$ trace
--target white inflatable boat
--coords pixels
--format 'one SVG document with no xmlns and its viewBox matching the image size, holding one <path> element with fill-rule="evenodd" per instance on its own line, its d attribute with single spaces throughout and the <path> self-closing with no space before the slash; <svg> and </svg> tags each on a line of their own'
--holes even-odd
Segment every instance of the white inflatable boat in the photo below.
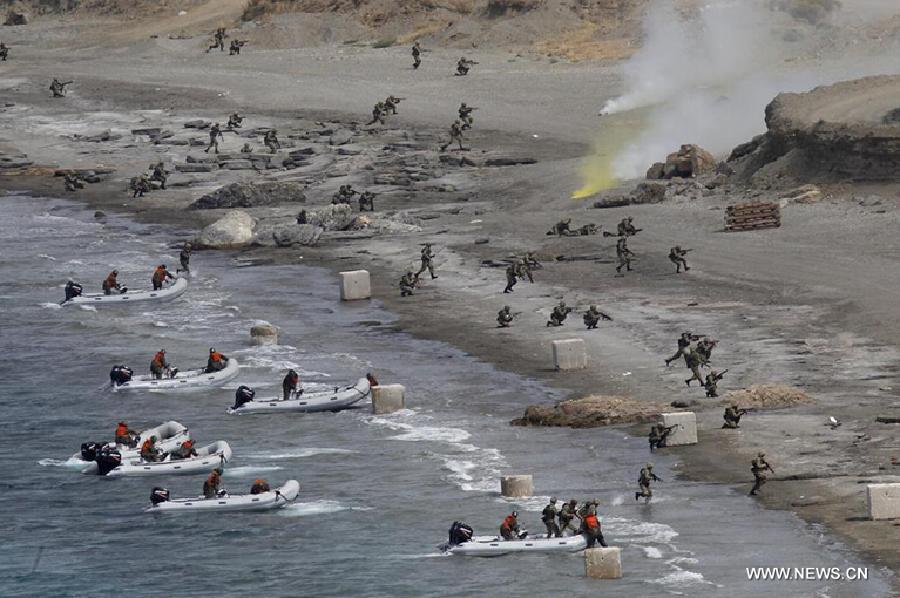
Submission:
<svg viewBox="0 0 900 598">
<path fill-rule="evenodd" d="M 549 538 L 542 537 L 508 541 L 496 536 L 475 536 L 469 541 L 461 544 L 441 546 L 444 552 L 460 556 L 478 556 L 482 557 L 499 556 L 514 553 L 564 553 L 577 552 L 585 549 L 587 545 L 585 538 L 581 534 L 562 538 Z"/>
<path fill-rule="evenodd" d="M 197 456 L 184 459 L 173 459 L 171 455 L 166 455 L 163 461 L 157 462 L 145 462 L 138 457 L 122 460 L 122 464 L 106 473 L 106 477 L 132 477 L 162 475 L 175 475 L 208 474 L 212 469 L 222 466 L 231 459 L 232 451 L 226 441 L 218 441 L 209 445 L 196 449 Z M 91 474 L 99 472 L 95 462 L 92 467 L 85 468 L 82 473 Z"/>
<path fill-rule="evenodd" d="M 122 305 L 132 303 L 141 303 L 155 301 L 161 302 L 174 299 L 184 293 L 188 287 L 188 277 L 179 277 L 172 283 L 157 291 L 129 291 L 125 293 L 116 293 L 108 295 L 101 293 L 88 293 L 62 302 L 61 306 L 74 305 L 91 305 L 95 306 L 114 305 Z"/>
<path fill-rule="evenodd" d="M 213 498 L 206 498 L 202 497 L 165 500 L 154 504 L 144 511 L 150 513 L 161 513 L 225 511 L 256 511 L 280 509 L 296 499 L 300 490 L 299 482 L 295 480 L 289 480 L 279 488 L 258 494 L 231 495 L 227 494 Z"/>
<path fill-rule="evenodd" d="M 123 445 L 118 445 L 113 441 L 97 447 L 104 446 L 113 447 L 120 452 L 123 460 L 139 458 L 140 448 L 144 441 L 153 436 L 157 437 L 156 447 L 163 452 L 171 452 L 177 448 L 186 440 L 190 440 L 190 431 L 177 421 L 168 421 L 158 426 L 141 431 L 139 440 L 134 448 Z M 96 463 L 92 459 L 88 461 L 83 453 L 76 453 L 73 457 L 84 461 L 96 467 Z"/>
<path fill-rule="evenodd" d="M 234 415 L 268 413 L 293 412 L 303 412 L 307 413 L 329 411 L 335 412 L 350 408 L 370 395 L 370 385 L 366 379 L 362 378 L 355 385 L 346 387 L 342 389 L 336 387 L 331 391 L 306 393 L 287 400 L 279 398 L 266 400 L 254 400 L 246 402 L 238 408 L 229 408 L 226 413 Z"/>
<path fill-rule="evenodd" d="M 156 379 L 150 375 L 141 375 L 133 376 L 131 380 L 118 385 L 111 384 L 113 391 L 140 390 L 172 390 L 202 388 L 214 387 L 222 385 L 237 376 L 239 364 L 234 358 L 229 358 L 224 369 L 216 372 L 207 373 L 205 367 L 200 369 L 184 371 L 178 371 L 176 377 L 170 378 Z"/>
</svg>

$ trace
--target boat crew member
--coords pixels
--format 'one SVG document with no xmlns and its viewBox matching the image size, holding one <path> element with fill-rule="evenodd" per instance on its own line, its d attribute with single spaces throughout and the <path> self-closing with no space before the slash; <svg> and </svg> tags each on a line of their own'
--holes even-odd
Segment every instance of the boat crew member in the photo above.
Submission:
<svg viewBox="0 0 900 598">
<path fill-rule="evenodd" d="M 70 279 L 67 283 L 65 289 L 65 301 L 68 301 L 74 298 L 82 295 L 83 289 L 82 285 L 79 284 Z"/>
<path fill-rule="evenodd" d="M 571 499 L 569 502 L 563 505 L 558 514 L 559 524 L 561 535 L 563 535 L 567 529 L 572 531 L 578 534 L 578 528 L 571 523 L 576 516 L 577 506 L 577 500 Z"/>
<path fill-rule="evenodd" d="M 270 487 L 267 481 L 263 479 L 256 479 L 251 487 L 250 493 L 253 495 L 261 494 L 261 493 L 270 491 Z"/>
<path fill-rule="evenodd" d="M 593 548 L 597 542 L 603 547 L 607 547 L 602 532 L 599 519 L 595 508 L 590 510 L 584 518 L 582 524 L 583 533 L 587 542 L 587 548 Z"/>
<path fill-rule="evenodd" d="M 557 501 L 556 497 L 551 497 L 548 505 L 542 510 L 542 521 L 545 525 L 547 530 L 547 538 L 556 537 L 562 537 L 562 533 L 556 522 L 557 512 L 556 505 Z"/>
<path fill-rule="evenodd" d="M 165 264 L 157 266 L 152 276 L 153 291 L 161 290 L 166 279 L 174 280 L 175 277 L 168 271 Z"/>
<path fill-rule="evenodd" d="M 206 370 L 206 373 L 212 373 L 226 369 L 228 358 L 214 349 L 215 348 L 210 348 L 208 362 Z"/>
<path fill-rule="evenodd" d="M 187 458 L 199 456 L 197 452 L 194 448 L 193 441 L 189 439 L 182 442 L 178 448 L 170 453 L 172 459 L 187 459 Z"/>
<path fill-rule="evenodd" d="M 504 519 L 500 527 L 500 534 L 504 540 L 514 540 L 518 539 L 520 529 L 517 520 L 518 511 L 514 511 Z"/>
<path fill-rule="evenodd" d="M 300 378 L 298 373 L 291 368 L 284 378 L 282 383 L 283 391 L 283 400 L 289 400 L 293 394 L 300 395 L 304 392 L 300 385 Z"/>
<path fill-rule="evenodd" d="M 120 421 L 116 427 L 115 436 L 115 443 L 131 447 L 135 447 L 140 435 L 136 432 L 128 427 L 127 423 Z"/>
<path fill-rule="evenodd" d="M 156 444 L 157 436 L 152 436 L 142 443 L 140 451 L 140 456 L 143 461 L 150 462 L 156 462 L 161 461 L 164 455 L 160 450 L 156 448 Z"/>
<path fill-rule="evenodd" d="M 370 373 L 370 372 L 366 374 L 366 380 L 368 381 L 370 388 L 373 387 L 379 386 L 379 384 L 377 380 L 372 373 Z"/>
<path fill-rule="evenodd" d="M 203 494 L 205 498 L 215 498 L 219 491 L 220 478 L 223 471 L 221 467 L 216 467 L 209 475 L 203 485 Z"/>
<path fill-rule="evenodd" d="M 170 365 L 166 359 L 166 353 L 165 349 L 162 349 L 155 354 L 150 366 L 150 371 L 153 378 L 158 380 L 163 378 L 165 373 L 169 369 Z"/>
<path fill-rule="evenodd" d="M 124 292 L 121 287 L 121 285 L 117 281 L 118 270 L 112 270 L 104 280 L 102 284 L 102 289 L 105 295 L 111 295 L 114 290 Z"/>
</svg>

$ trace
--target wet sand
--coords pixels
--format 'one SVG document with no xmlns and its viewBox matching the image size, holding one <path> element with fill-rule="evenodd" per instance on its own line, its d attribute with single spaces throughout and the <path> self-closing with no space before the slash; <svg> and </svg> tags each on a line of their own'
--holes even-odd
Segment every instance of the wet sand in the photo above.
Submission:
<svg viewBox="0 0 900 598">
<path fill-rule="evenodd" d="M 467 200 L 398 206 L 418 220 L 422 232 L 330 241 L 314 249 L 247 249 L 247 257 L 267 262 L 324 264 L 336 270 L 364 268 L 372 272 L 375 298 L 400 317 L 397 327 L 418 336 L 446 341 L 502 369 L 534 377 L 573 394 L 624 394 L 650 400 L 703 399 L 701 390 L 685 388 L 683 367 L 663 367 L 682 329 L 710 334 L 721 341 L 712 363 L 730 370 L 721 391 L 772 381 L 800 386 L 816 398 L 812 406 L 745 416 L 740 431 L 721 431 L 721 408 L 699 409 L 700 445 L 666 451 L 677 456 L 685 478 L 750 487 L 749 460 L 764 449 L 777 472 L 759 499 L 769 506 L 794 510 L 808 521 L 824 523 L 879 566 L 900 570 L 900 528 L 889 522 L 865 522 L 865 481 L 900 481 L 890 458 L 900 452 L 892 426 L 875 423 L 875 416 L 897 412 L 900 326 L 896 299 L 900 275 L 895 188 L 836 186 L 830 199 L 818 204 L 787 206 L 781 229 L 735 234 L 721 233 L 724 206 L 736 200 L 725 193 L 649 206 L 596 210 L 569 198 L 594 135 L 603 125 L 595 113 L 616 88 L 616 69 L 602 65 L 546 62 L 497 52 L 480 52 L 478 69 L 465 79 L 451 76 L 453 54 L 429 53 L 426 68 L 414 74 L 407 66 L 406 49 L 321 48 L 247 52 L 238 59 L 197 53 L 196 40 L 142 42 L 125 50 L 62 49 L 63 33 L 50 27 L 40 51 L 17 50 L 0 78 L 6 101 L 17 104 L 0 115 L 4 148 L 15 147 L 39 164 L 86 168 L 101 164 L 117 168 L 112 179 L 67 196 L 100 209 L 133 213 L 137 219 L 200 227 L 219 214 L 183 210 L 203 192 L 197 188 L 172 188 L 132 202 L 125 183 L 159 156 L 160 147 L 127 138 L 117 145 L 72 143 L 51 123 L 91 117 L 90 133 L 131 120 L 176 123 L 199 117 L 220 121 L 238 109 L 256 126 L 277 126 L 287 132 L 301 119 L 367 122 L 372 103 L 391 93 L 407 97 L 389 126 L 441 136 L 461 100 L 481 108 L 466 146 L 535 157 L 534 165 L 453 171 Z M 645 230 L 629 244 L 640 258 L 628 276 L 614 277 L 614 241 L 603 237 L 553 238 L 543 235 L 560 217 L 572 217 L 575 224 L 595 222 L 610 230 L 626 214 Z M 483 267 L 482 260 L 497 260 L 535 250 L 544 263 L 533 285 L 521 281 L 512 295 L 503 295 L 504 269 Z M 438 280 L 426 280 L 414 297 L 401 299 L 395 285 L 406 268 L 417 268 L 420 243 L 435 242 Z M 545 328 L 548 313 L 560 297 L 581 310 L 594 302 L 615 319 L 588 333 L 574 313 L 562 329 Z M 585 338 L 591 362 L 584 372 L 560 374 L 552 370 L 551 339 Z M 31 189 L 37 194 L 62 194 L 61 178 L 0 177 L 4 189 Z M 676 276 L 666 254 L 675 243 L 692 248 L 690 274 Z M 47 83 L 61 72 L 77 81 L 67 98 L 50 100 Z M 524 314 L 508 329 L 496 329 L 495 314 L 505 303 Z M 221 171 L 222 182 L 260 175 Z M 830 414 L 845 423 L 835 431 L 823 425 Z M 188 148 L 174 147 L 164 151 L 183 160 Z M 555 261 L 556 256 L 592 256 L 586 261 Z"/>
</svg>

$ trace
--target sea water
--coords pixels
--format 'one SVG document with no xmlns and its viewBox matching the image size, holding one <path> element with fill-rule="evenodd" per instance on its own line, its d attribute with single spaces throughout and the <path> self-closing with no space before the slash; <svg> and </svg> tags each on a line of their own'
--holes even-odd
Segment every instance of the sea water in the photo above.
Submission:
<svg viewBox="0 0 900 598">
<path fill-rule="evenodd" d="M 84 207 L 63 200 L 12 195 L 0 199 L 0 334 L 3 348 L 0 435 L 0 596 L 368 596 L 372 597 L 606 595 L 659 596 L 887 596 L 887 576 L 819 529 L 788 513 L 760 509 L 743 488 L 679 481 L 673 460 L 661 454 L 652 456 L 659 477 L 651 504 L 634 502 L 637 472 L 649 458 L 646 441 L 616 429 L 533 429 L 507 425 L 529 404 L 562 398 L 536 381 L 501 371 L 445 344 L 416 339 L 395 329 L 393 316 L 375 301 L 340 303 L 336 275 L 317 267 L 258 264 L 252 253 L 196 252 L 190 288 L 180 299 L 157 305 L 59 307 L 69 276 L 95 291 L 112 268 L 131 289 L 148 288 L 155 264 L 177 265 L 177 251 L 168 243 L 191 232 L 140 224 L 113 215 L 97 221 Z M 173 419 L 189 427 L 197 445 L 225 439 L 235 452 L 223 482 L 231 493 L 247 492 L 253 480 L 262 476 L 274 487 L 294 478 L 302 484 L 298 501 L 277 512 L 155 516 L 144 513 L 153 486 L 168 487 L 174 497 L 197 496 L 204 476 L 116 479 L 82 475 L 74 455 L 83 441 L 110 440 L 119 419 L 140 430 Z M 551 494 L 562 500 L 598 498 L 607 542 L 621 548 L 624 578 L 613 582 L 585 579 L 581 555 L 516 555 L 484 559 L 443 556 L 437 549 L 453 520 L 467 521 L 480 534 L 495 534 L 503 517 L 515 508 L 533 536 L 543 532 L 539 514 Z M 407 387 L 407 410 L 377 417 L 367 408 L 338 413 L 226 416 L 238 384 L 253 386 L 259 397 L 278 396 L 286 369 L 296 368 L 309 390 L 349 385 L 370 371 L 383 382 Z M 126 364 L 144 374 L 155 351 L 165 348 L 172 364 L 184 369 L 203 366 L 210 346 L 240 361 L 240 376 L 225 388 L 175 393 L 110 393 L 107 373 L 113 364 Z M 869 567 L 868 582 L 762 582 L 747 580 L 747 566 Z M 516 500 L 499 497 L 499 476 L 504 473 L 533 473 L 538 497 Z M 269 321 L 280 329 L 279 345 L 255 348 L 248 343 L 251 325 Z"/>
</svg>

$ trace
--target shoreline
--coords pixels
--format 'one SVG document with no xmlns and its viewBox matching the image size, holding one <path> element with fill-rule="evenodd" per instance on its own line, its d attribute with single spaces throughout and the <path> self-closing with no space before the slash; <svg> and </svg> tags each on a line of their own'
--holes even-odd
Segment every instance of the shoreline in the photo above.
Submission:
<svg viewBox="0 0 900 598">
<path fill-rule="evenodd" d="M 490 364 L 579 396 L 592 393 L 625 394 L 641 399 L 702 398 L 686 394 L 672 373 L 659 366 L 681 328 L 713 329 L 720 339 L 731 333 L 720 354 L 734 370 L 727 386 L 738 388 L 756 381 L 803 381 L 817 404 L 745 418 L 740 435 L 718 431 L 719 410 L 699 410 L 700 445 L 666 451 L 681 462 L 684 479 L 737 485 L 749 482 L 749 457 L 765 444 L 768 453 L 797 463 L 772 462 L 787 476 L 818 473 L 821 478 L 770 482 L 760 500 L 766 507 L 791 510 L 810 523 L 821 523 L 868 559 L 895 572 L 900 570 L 897 527 L 883 522 L 859 521 L 861 480 L 900 474 L 877 468 L 886 456 L 858 450 L 857 432 L 890 436 L 876 425 L 854 422 L 882 410 L 883 397 L 896 396 L 876 377 L 894 369 L 898 356 L 886 351 L 874 364 L 861 364 L 868 356 L 837 356 L 828 352 L 828 339 L 841 338 L 842 327 L 859 322 L 838 292 L 803 289 L 804 283 L 754 269 L 747 278 L 728 279 L 729 259 L 775 237 L 778 249 L 795 243 L 782 230 L 733 238 L 738 247 L 721 257 L 711 253 L 730 241 L 715 233 L 724 197 L 593 211 L 551 192 L 577 170 L 576 141 L 549 139 L 546 145 L 530 149 L 538 163 L 471 174 L 474 201 L 469 212 L 452 214 L 439 202 L 417 208 L 440 216 L 420 221 L 423 232 L 334 241 L 312 249 L 250 248 L 242 251 L 254 257 L 284 263 L 304 262 L 336 271 L 363 268 L 372 272 L 373 296 L 399 318 L 395 327 L 417 337 L 446 342 Z M 39 194 L 82 202 L 92 210 L 114 210 L 144 222 L 199 228 L 217 214 L 179 208 L 196 190 L 151 193 L 144 202 L 127 201 L 117 180 L 129 176 L 127 169 L 156 155 L 155 146 L 137 143 L 112 180 L 93 185 L 75 194 L 63 194 L 61 178 L 0 177 L 0 189 L 29 187 Z M 654 229 L 654 242 L 636 238 L 637 251 L 648 259 L 634 276 L 614 280 L 610 273 L 614 252 L 603 238 L 561 239 L 543 237 L 561 213 L 582 222 L 601 218 L 606 228 L 627 213 Z M 561 296 L 580 307 L 594 301 L 613 314 L 615 322 L 587 335 L 573 318 L 562 331 L 542 328 L 548 310 Z M 481 267 L 482 260 L 523 253 L 536 247 L 545 264 L 533 285 L 521 282 L 512 296 L 500 295 L 504 279 L 502 268 Z M 689 227 L 689 239 L 708 234 L 712 240 L 691 277 L 672 277 L 663 250 L 684 234 L 678 227 Z M 412 299 L 400 299 L 396 284 L 403 269 L 418 261 L 419 243 L 436 242 L 438 281 L 427 281 Z M 561 335 L 589 338 L 590 370 L 563 374 L 553 371 L 548 342 Z M 786 225 L 809 241 L 821 236 L 814 225 L 821 220 L 825 231 L 841 225 L 842 207 L 813 206 L 787 217 Z M 475 140 L 513 152 L 527 145 L 527 134 L 480 129 Z M 511 329 L 496 330 L 493 317 L 506 301 L 525 314 Z M 840 341 L 848 351 L 869 351 L 880 345 L 864 334 Z M 849 424 L 844 432 L 822 436 L 825 413 L 836 413 Z M 863 378 L 833 380 L 829 368 L 844 360 Z M 553 262 L 554 255 L 599 255 L 594 261 Z M 842 453 L 850 461 L 833 466 L 825 446 Z M 796 366 L 799 354 L 819 369 L 814 375 Z M 868 332 L 883 343 L 895 333 L 892 328 Z M 806 338 L 804 345 L 794 345 L 776 331 L 785 329 L 791 338 Z M 842 407 L 853 393 L 860 392 L 860 403 Z M 812 244 L 797 260 L 822 250 Z M 173 120 L 196 108 L 177 108 Z M 764 251 L 758 260 L 763 264 L 773 256 Z M 473 244 L 478 237 L 489 237 L 488 244 Z M 867 236 L 863 230 L 853 232 L 853 239 Z M 123 100 L 117 109 L 134 109 Z M 796 446 L 788 448 L 784 437 L 789 436 Z M 260 109 L 253 117 L 273 113 Z"/>
</svg>

